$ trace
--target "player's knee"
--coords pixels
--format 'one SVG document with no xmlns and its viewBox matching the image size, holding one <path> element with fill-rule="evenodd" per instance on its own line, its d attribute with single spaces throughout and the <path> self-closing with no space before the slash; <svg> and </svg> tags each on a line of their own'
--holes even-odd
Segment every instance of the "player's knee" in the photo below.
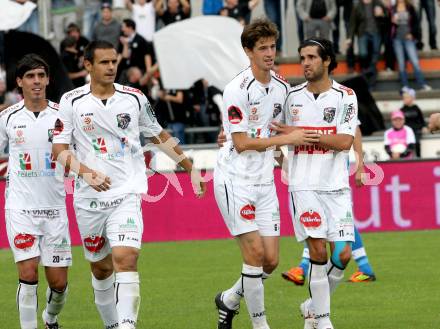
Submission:
<svg viewBox="0 0 440 329">
<path fill-rule="evenodd" d="M 324 245 L 324 247 L 322 248 L 312 248 L 314 249 L 309 248 L 310 258 L 318 262 L 326 262 L 327 260 L 328 255 L 327 254 L 327 250 Z"/>
<path fill-rule="evenodd" d="M 345 267 L 347 266 L 351 258 L 351 249 L 345 248 L 339 255 L 339 256 L 341 262 L 344 266 Z"/>
<path fill-rule="evenodd" d="M 102 262 L 95 263 L 91 263 L 91 270 L 94 277 L 98 280 L 103 280 L 111 276 L 114 272 L 112 263 L 111 262 L 106 262 L 100 261 Z"/>
<path fill-rule="evenodd" d="M 23 267 L 19 269 L 19 279 L 23 281 L 30 282 L 34 282 L 38 281 L 38 267 L 30 266 L 26 266 L 28 267 Z"/>
<path fill-rule="evenodd" d="M 53 279 L 47 283 L 52 290 L 58 291 L 56 292 L 61 292 L 65 290 L 67 286 L 67 283 L 65 279 L 63 278 L 59 278 L 57 279 Z"/>
<path fill-rule="evenodd" d="M 139 254 L 137 249 L 131 248 L 129 249 L 128 249 L 123 252 L 113 253 L 113 261 L 116 272 L 128 272 L 132 271 L 136 272 L 137 270 L 137 262 Z"/>
<path fill-rule="evenodd" d="M 264 266 L 263 264 L 264 270 L 265 272 L 269 274 L 273 272 L 277 267 L 279 262 L 278 257 L 272 257 L 268 258 L 266 257 L 264 261 Z"/>
<path fill-rule="evenodd" d="M 343 241 L 338 241 L 334 243 L 334 248 L 331 259 L 332 263 L 336 266 L 341 269 L 345 268 L 349 262 L 351 257 L 351 243 Z"/>
</svg>

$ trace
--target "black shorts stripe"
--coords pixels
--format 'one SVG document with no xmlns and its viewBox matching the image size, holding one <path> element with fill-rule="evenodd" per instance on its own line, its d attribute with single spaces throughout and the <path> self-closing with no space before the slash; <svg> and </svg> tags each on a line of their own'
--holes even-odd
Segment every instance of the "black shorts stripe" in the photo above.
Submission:
<svg viewBox="0 0 440 329">
<path fill-rule="evenodd" d="M 227 207 L 228 213 L 229 215 L 229 199 L 227 187 L 225 182 L 224 184 L 225 192 Z"/>
<path fill-rule="evenodd" d="M 293 213 L 292 218 L 295 218 L 296 213 L 296 209 L 293 197 L 293 192 L 290 192 L 292 207 L 292 209 Z"/>
</svg>

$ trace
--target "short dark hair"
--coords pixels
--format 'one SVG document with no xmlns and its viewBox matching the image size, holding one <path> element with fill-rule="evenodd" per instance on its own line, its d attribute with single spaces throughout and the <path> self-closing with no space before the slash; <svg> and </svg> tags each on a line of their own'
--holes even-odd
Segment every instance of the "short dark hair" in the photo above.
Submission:
<svg viewBox="0 0 440 329">
<path fill-rule="evenodd" d="M 123 24 L 124 24 L 128 27 L 133 28 L 131 29 L 136 30 L 136 24 L 134 20 L 130 19 L 125 19 L 123 20 Z"/>
<path fill-rule="evenodd" d="M 47 76 L 49 76 L 49 67 L 47 63 L 43 58 L 38 55 L 34 53 L 31 53 L 26 55 L 19 60 L 17 64 L 16 71 L 16 77 L 22 79 L 26 72 L 39 68 L 43 68 Z"/>
<path fill-rule="evenodd" d="M 276 41 L 279 36 L 279 32 L 277 27 L 274 23 L 269 20 L 265 18 L 260 18 L 254 20 L 249 24 L 245 26 L 243 31 L 241 35 L 241 43 L 243 48 L 247 48 L 251 50 L 253 49 L 257 41 L 261 38 L 268 38 L 273 37 Z"/>
<path fill-rule="evenodd" d="M 76 23 L 70 22 L 72 23 L 69 23 L 66 29 L 66 32 L 67 34 L 71 32 L 72 31 L 78 31 L 76 32 L 80 33 L 80 28 Z"/>
<path fill-rule="evenodd" d="M 115 49 L 115 48 L 112 43 L 109 42 L 104 40 L 97 40 L 89 43 L 84 50 L 84 60 L 90 61 L 92 64 L 94 60 L 95 50 L 98 49 Z"/>
<path fill-rule="evenodd" d="M 298 54 L 304 47 L 314 46 L 318 48 L 318 54 L 322 59 L 324 61 L 330 59 L 330 63 L 328 69 L 328 73 L 331 73 L 337 66 L 336 55 L 334 51 L 333 43 L 327 39 L 319 38 L 310 38 L 303 41 L 300 45 L 298 49 Z"/>
</svg>

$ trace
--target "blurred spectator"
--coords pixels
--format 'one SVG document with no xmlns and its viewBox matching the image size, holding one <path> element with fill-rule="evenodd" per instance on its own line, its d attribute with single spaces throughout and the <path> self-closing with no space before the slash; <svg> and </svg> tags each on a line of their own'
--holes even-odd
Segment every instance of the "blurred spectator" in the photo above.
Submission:
<svg viewBox="0 0 440 329">
<path fill-rule="evenodd" d="M 62 61 L 75 88 L 79 87 L 85 84 L 85 78 L 88 74 L 83 65 L 83 57 L 79 55 L 79 53 L 76 47 L 76 40 L 73 36 L 65 38 L 65 46 L 61 56 Z"/>
<path fill-rule="evenodd" d="M 120 58 L 120 65 L 118 69 L 121 72 L 133 66 L 138 67 L 142 73 L 153 71 L 157 67 L 154 52 L 153 45 L 146 40 L 136 32 L 136 23 L 131 19 L 125 19 L 122 24 L 122 30 L 123 36 L 120 37 L 120 44 L 119 48 Z M 122 82 L 126 82 L 123 79 Z"/>
<path fill-rule="evenodd" d="M 202 9 L 203 16 L 204 15 L 218 15 L 223 7 L 223 0 L 203 0 Z"/>
<path fill-rule="evenodd" d="M 386 9 L 380 0 L 360 0 L 358 4 L 353 8 L 350 19 L 348 38 L 346 41 L 347 46 L 351 46 L 355 35 L 358 39 L 359 53 L 359 58 L 363 74 L 367 80 L 370 87 L 374 86 L 376 82 L 376 78 L 377 74 L 376 65 L 379 59 L 380 54 L 381 38 L 386 21 Z"/>
<path fill-rule="evenodd" d="M 159 100 L 160 100 L 156 107 L 157 110 L 161 112 L 161 116 L 166 118 L 167 123 L 167 127 L 172 130 L 172 135 L 178 139 L 180 144 L 185 144 L 185 126 L 187 122 L 188 118 L 186 104 L 185 106 L 184 91 L 182 90 L 169 90 L 161 89 L 158 94 Z"/>
<path fill-rule="evenodd" d="M 391 158 L 395 160 L 397 159 L 406 158 L 406 159 L 414 157 L 415 145 L 415 136 L 413 130 L 409 127 L 405 125 L 405 117 L 403 113 L 399 110 L 392 112 L 391 117 L 392 128 L 385 131 L 384 138 L 385 149 Z"/>
<path fill-rule="evenodd" d="M 137 33 L 142 36 L 146 41 L 152 42 L 155 30 L 156 20 L 156 15 L 155 6 L 156 0 L 135 0 L 135 3 L 132 3 L 131 0 L 126 0 L 126 4 L 128 8 L 131 12 L 133 21 L 136 23 Z"/>
<path fill-rule="evenodd" d="M 392 2 L 395 0 L 382 0 L 385 10 L 385 15 L 388 19 L 385 21 L 382 33 L 382 42 L 384 46 L 384 51 L 383 55 L 385 60 L 386 72 L 390 72 L 394 71 L 395 67 L 396 60 L 394 52 L 393 44 L 392 39 L 392 25 L 391 20 L 392 14 Z"/>
<path fill-rule="evenodd" d="M 258 4 L 259 4 L 260 0 L 239 0 L 239 5 L 242 9 L 243 15 L 244 13 L 244 18 L 245 24 L 249 24 L 251 19 L 251 16 L 252 12 Z M 269 1 L 274 1 L 272 0 L 267 0 L 264 2 Z"/>
<path fill-rule="evenodd" d="M 83 14 L 82 18 L 83 28 L 83 33 L 87 39 L 91 39 L 94 27 L 99 22 L 100 18 L 100 10 L 102 3 L 107 2 L 112 2 L 109 0 L 76 0 L 77 4 L 83 8 Z"/>
<path fill-rule="evenodd" d="M 336 5 L 335 0 L 298 0 L 297 5 L 298 13 L 304 24 L 304 35 L 306 39 L 314 37 L 318 37 L 328 39 L 330 39 L 330 33 L 332 29 L 332 22 L 336 14 Z"/>
<path fill-rule="evenodd" d="M 431 133 L 433 133 L 440 130 L 440 113 L 434 113 L 430 115 L 429 120 L 428 128 Z"/>
<path fill-rule="evenodd" d="M 4 36 L 5 32 L 4 31 L 0 31 L 0 70 L 4 68 L 5 62 L 5 53 Z"/>
<path fill-rule="evenodd" d="M 152 74 L 147 72 L 148 73 L 143 74 L 141 70 L 137 67 L 135 66 L 131 66 L 127 71 L 127 85 L 138 89 L 142 91 L 145 95 L 150 96 L 150 85 L 152 82 Z"/>
<path fill-rule="evenodd" d="M 163 0 L 156 0 L 156 13 L 157 15 L 165 26 L 170 24 L 190 17 L 191 11 L 190 3 L 186 0 L 167 0 L 167 6 L 165 9 L 164 5 Z"/>
<path fill-rule="evenodd" d="M 37 7 L 34 9 L 29 17 L 17 30 L 24 32 L 34 33 L 35 34 L 39 34 L 39 22 L 38 5 L 37 0 L 14 0 L 18 3 L 23 4 L 27 2 L 27 1 L 34 2 Z"/>
<path fill-rule="evenodd" d="M 436 17 L 436 7 L 435 0 L 419 0 L 419 25 L 421 25 L 422 15 L 424 9 L 427 17 L 429 29 L 429 40 L 430 48 L 433 50 L 439 49 L 437 47 L 436 34 L 437 36 Z M 420 41 L 423 39 L 421 38 L 418 40 Z"/>
<path fill-rule="evenodd" d="M 334 19 L 333 40 L 334 49 L 336 54 L 340 53 L 339 43 L 340 39 L 339 40 L 340 34 L 340 16 L 341 18 L 340 11 L 342 8 L 343 12 L 342 16 L 346 35 L 348 33 L 350 17 L 352 11 L 353 5 L 353 0 L 336 0 L 336 14 Z"/>
<path fill-rule="evenodd" d="M 71 37 L 75 38 L 76 42 L 76 48 L 78 51 L 79 56 L 83 56 L 85 47 L 88 45 L 89 41 L 88 39 L 81 35 L 81 33 L 80 29 L 78 25 L 74 23 L 70 23 L 67 27 L 66 34 L 66 38 L 60 42 L 60 55 L 65 47 L 64 44 L 67 37 Z"/>
<path fill-rule="evenodd" d="M 108 3 L 103 3 L 101 7 L 101 20 L 96 25 L 93 31 L 92 36 L 92 40 L 104 40 L 109 42 L 113 44 L 116 49 L 119 43 L 119 39 L 121 32 L 121 24 L 113 18 L 112 6 Z"/>
<path fill-rule="evenodd" d="M 193 108 L 193 122 L 195 125 L 200 127 L 217 126 L 221 126 L 220 110 L 222 107 L 223 102 L 222 93 L 219 89 L 214 86 L 209 85 L 209 82 L 205 79 L 201 79 L 196 82 L 190 90 L 189 92 L 191 104 Z M 203 139 L 194 142 L 199 143 L 214 143 L 217 138 L 217 132 L 213 133 L 206 133 L 202 135 Z"/>
<path fill-rule="evenodd" d="M 415 152 L 418 158 L 421 155 L 420 150 L 420 141 L 422 134 L 427 132 L 426 124 L 421 110 L 414 102 L 415 101 L 416 93 L 414 89 L 408 88 L 402 89 L 402 100 L 404 105 L 401 109 L 405 117 L 405 123 L 414 131 L 415 137 Z"/>
<path fill-rule="evenodd" d="M 221 9 L 220 14 L 220 15 L 230 17 L 235 19 L 239 21 L 242 25 L 246 25 L 245 17 L 247 10 L 246 6 L 247 5 L 243 6 L 240 5 L 238 0 L 225 0 L 225 4 L 223 8 Z"/>
<path fill-rule="evenodd" d="M 406 69 L 406 59 L 409 59 L 413 67 L 416 80 L 420 88 L 424 90 L 431 90 L 432 88 L 426 84 L 425 80 L 420 68 L 416 45 L 417 40 L 420 40 L 420 27 L 415 9 L 412 5 L 409 0 L 397 0 L 395 5 L 392 9 L 392 21 L 393 25 L 392 34 L 394 50 L 398 64 L 401 83 L 403 87 L 409 87 Z"/>
<path fill-rule="evenodd" d="M 300 43 L 304 40 L 304 25 L 302 20 L 300 16 L 299 16 L 297 4 L 298 2 L 298 0 L 294 0 L 294 8 L 297 25 L 297 33 L 298 39 Z"/>
<path fill-rule="evenodd" d="M 131 14 L 126 5 L 126 0 L 112 0 L 113 18 L 119 22 L 121 22 L 125 19 L 131 17 Z"/>
<path fill-rule="evenodd" d="M 281 30 L 282 32 L 281 21 L 281 4 L 279 0 L 264 0 L 264 8 L 267 18 L 276 24 L 280 33 L 280 35 L 277 41 L 276 47 L 278 51 L 281 50 L 282 46 L 282 37 Z"/>
</svg>

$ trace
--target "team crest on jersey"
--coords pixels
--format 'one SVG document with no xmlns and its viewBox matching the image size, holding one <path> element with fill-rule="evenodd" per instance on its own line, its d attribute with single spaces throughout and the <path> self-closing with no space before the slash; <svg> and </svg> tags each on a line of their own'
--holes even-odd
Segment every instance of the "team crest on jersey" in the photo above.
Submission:
<svg viewBox="0 0 440 329">
<path fill-rule="evenodd" d="M 329 108 L 324 108 L 323 115 L 323 120 L 327 122 L 327 123 L 331 123 L 334 119 L 336 111 L 336 108 L 332 107 L 327 107 Z"/>
<path fill-rule="evenodd" d="M 48 129 L 48 142 L 52 143 L 53 141 L 53 139 L 54 129 Z"/>
<path fill-rule="evenodd" d="M 282 108 L 281 104 L 277 103 L 275 103 L 274 106 L 273 114 L 273 118 L 275 118 L 281 113 L 282 109 Z"/>
<path fill-rule="evenodd" d="M 256 109 L 255 107 L 250 110 L 249 121 L 258 121 L 259 117 L 257 107 Z"/>
<path fill-rule="evenodd" d="M 55 123 L 54 127 L 53 136 L 57 136 L 57 135 L 61 134 L 62 130 L 63 132 L 64 126 L 64 125 L 62 121 L 58 118 Z"/>
<path fill-rule="evenodd" d="M 116 116 L 118 124 L 118 127 L 122 129 L 126 129 L 128 127 L 131 120 L 131 118 L 129 114 L 127 113 L 121 113 Z"/>
<path fill-rule="evenodd" d="M 241 110 L 237 107 L 233 105 L 228 108 L 228 119 L 231 124 L 238 124 L 242 121 L 243 117 Z"/>
</svg>

